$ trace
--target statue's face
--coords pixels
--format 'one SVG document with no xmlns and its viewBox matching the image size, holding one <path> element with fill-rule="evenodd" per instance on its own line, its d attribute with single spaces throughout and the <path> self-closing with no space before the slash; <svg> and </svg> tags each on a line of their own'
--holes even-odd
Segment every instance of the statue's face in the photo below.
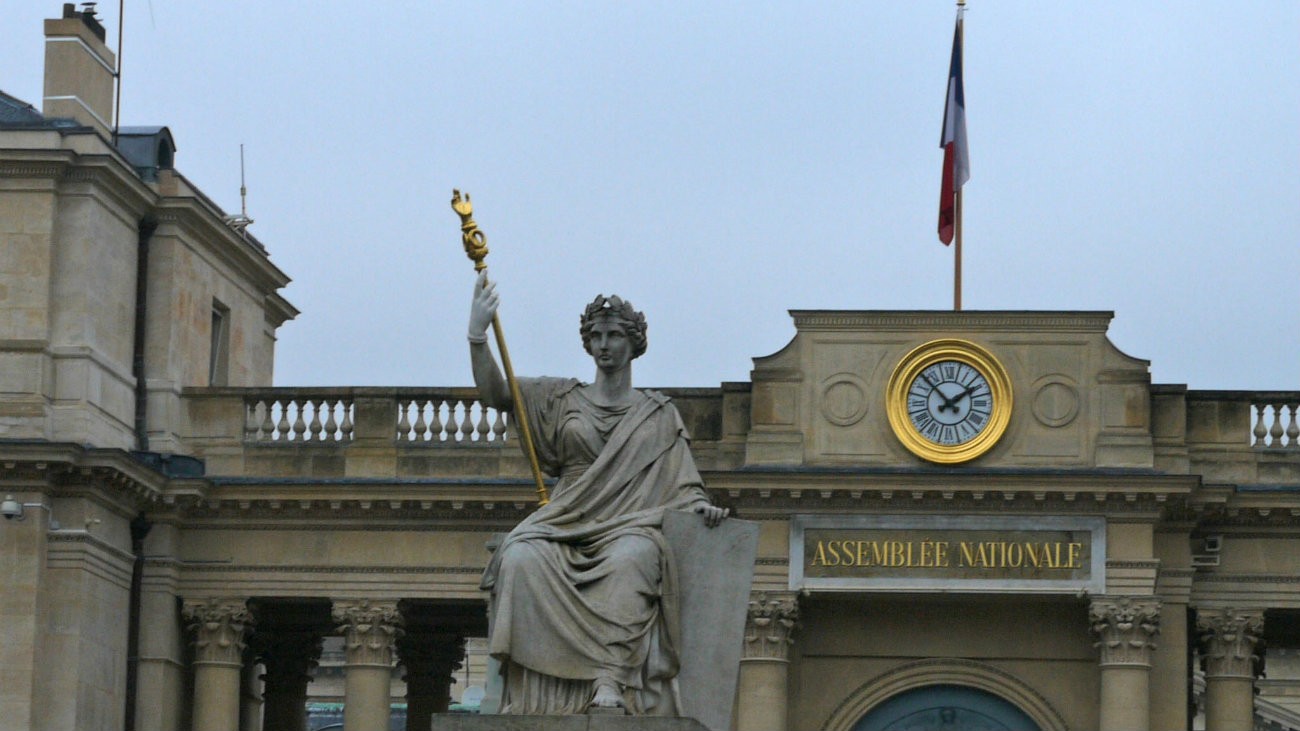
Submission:
<svg viewBox="0 0 1300 731">
<path fill-rule="evenodd" d="M 587 350 L 592 356 L 598 369 L 608 372 L 615 372 L 623 369 L 632 361 L 632 344 L 623 326 L 614 318 L 601 318 L 592 324 L 586 340 Z"/>
</svg>

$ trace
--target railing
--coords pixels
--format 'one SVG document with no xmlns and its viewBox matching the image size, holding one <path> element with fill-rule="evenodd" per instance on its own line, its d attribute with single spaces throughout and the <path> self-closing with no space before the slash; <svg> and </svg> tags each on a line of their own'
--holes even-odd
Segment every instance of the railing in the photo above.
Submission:
<svg viewBox="0 0 1300 731">
<path fill-rule="evenodd" d="M 1256 393 L 1252 399 L 1251 406 L 1254 425 L 1252 432 L 1252 446 L 1256 448 L 1280 448 L 1300 450 L 1300 393 L 1292 392 Z"/>
<path fill-rule="evenodd" d="M 292 395 L 251 396 L 245 400 L 245 441 L 256 442 L 348 442 L 352 440 L 354 425 L 354 404 L 351 398 L 313 396 L 296 393 Z"/>
<path fill-rule="evenodd" d="M 396 405 L 398 414 L 396 436 L 398 442 L 417 443 L 437 443 L 442 442 L 469 443 L 504 442 L 508 437 L 509 427 L 506 413 L 489 407 L 478 401 L 477 392 L 459 393 L 455 389 L 411 398 L 399 398 Z"/>
<path fill-rule="evenodd" d="M 1167 388 L 1162 392 L 1167 395 L 1185 394 L 1186 414 L 1186 432 L 1182 436 L 1190 447 L 1199 447 L 1217 451 L 1236 449 L 1255 452 L 1262 458 L 1274 461 L 1281 459 L 1293 462 L 1300 454 L 1300 391 L 1272 391 L 1180 390 Z"/>
<path fill-rule="evenodd" d="M 243 393 L 244 413 L 243 441 L 257 443 L 347 443 L 367 435 L 359 433 L 358 422 L 366 418 L 362 411 L 372 417 L 365 423 L 386 433 L 385 438 L 408 444 L 444 444 L 448 445 L 493 444 L 498 446 L 512 438 L 508 414 L 482 404 L 473 388 L 407 389 L 292 388 L 288 389 L 260 389 Z"/>
</svg>

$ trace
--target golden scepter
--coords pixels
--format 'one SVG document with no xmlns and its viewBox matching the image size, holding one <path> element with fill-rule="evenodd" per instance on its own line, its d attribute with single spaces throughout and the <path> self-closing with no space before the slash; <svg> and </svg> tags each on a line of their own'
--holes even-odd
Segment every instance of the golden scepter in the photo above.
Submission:
<svg viewBox="0 0 1300 731">
<path fill-rule="evenodd" d="M 513 409 L 525 453 L 528 459 L 537 491 L 539 505 L 545 505 L 550 501 L 538 460 L 522 397 L 513 370 L 498 314 L 493 312 L 492 326 L 513 403 Z M 468 193 L 462 198 L 460 192 L 454 189 L 451 206 L 461 219 L 462 239 L 466 254 L 474 263 L 476 272 L 484 272 L 487 267 L 484 260 L 488 253 L 485 236 L 472 218 L 472 205 Z"/>
</svg>

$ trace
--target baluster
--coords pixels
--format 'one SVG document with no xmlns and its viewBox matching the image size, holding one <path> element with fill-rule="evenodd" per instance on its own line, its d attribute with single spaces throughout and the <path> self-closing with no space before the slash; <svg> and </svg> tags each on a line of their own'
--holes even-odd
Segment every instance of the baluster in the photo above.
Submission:
<svg viewBox="0 0 1300 731">
<path fill-rule="evenodd" d="M 344 441 L 351 441 L 352 437 L 353 427 L 352 415 L 353 403 L 351 400 L 341 402 L 342 410 L 342 421 L 339 427 L 340 440 Z"/>
<path fill-rule="evenodd" d="M 260 402 L 255 401 L 251 402 L 246 402 L 246 417 L 244 431 L 244 441 L 257 441 L 258 437 L 258 429 L 260 422 L 257 411 Z"/>
<path fill-rule="evenodd" d="M 399 441 L 408 441 L 411 439 L 410 434 L 410 423 L 408 415 L 408 409 L 414 402 L 402 399 L 399 399 L 397 403 L 398 407 L 398 418 L 396 439 Z"/>
<path fill-rule="evenodd" d="M 293 439 L 296 441 L 303 441 L 307 429 L 307 425 L 305 421 L 306 400 L 300 401 L 294 399 L 293 404 L 295 417 L 293 424 Z"/>
<path fill-rule="evenodd" d="M 338 427 L 335 417 L 335 407 L 338 401 L 333 399 L 329 399 L 322 402 L 326 410 L 326 421 L 324 427 L 325 435 L 325 439 L 331 441 L 337 441 L 338 437 L 337 431 Z"/>
<path fill-rule="evenodd" d="M 309 438 L 313 441 L 320 441 L 323 427 L 321 420 L 321 411 L 323 407 L 323 400 L 317 399 L 315 401 L 307 400 L 303 403 L 310 407 L 312 411 L 309 429 L 310 434 Z"/>
<path fill-rule="evenodd" d="M 275 403 L 279 408 L 279 419 L 276 428 L 276 440 L 287 440 L 289 437 L 291 426 L 288 418 L 290 402 L 277 399 Z"/>
<path fill-rule="evenodd" d="M 457 439 L 460 442 L 470 442 L 474 427 L 471 418 L 471 412 L 472 400 L 465 399 L 461 399 L 460 403 L 463 409 L 463 415 Z"/>
<path fill-rule="evenodd" d="M 1283 404 L 1279 402 L 1273 405 L 1273 424 L 1269 431 L 1271 437 L 1269 446 L 1274 447 L 1282 447 L 1282 437 L 1284 433 L 1284 429 L 1282 425 L 1282 415 L 1284 408 Z"/>
<path fill-rule="evenodd" d="M 1265 438 L 1268 432 L 1264 422 L 1266 405 L 1261 403 L 1256 403 L 1251 406 L 1255 410 L 1257 417 L 1257 421 L 1253 430 L 1254 440 L 1252 447 L 1261 447 L 1265 446 Z"/>
<path fill-rule="evenodd" d="M 424 398 L 414 401 L 416 418 L 414 429 L 414 434 L 413 441 L 417 441 L 422 442 L 427 440 L 427 422 L 425 416 L 425 411 L 427 404 Z"/>
<path fill-rule="evenodd" d="M 443 403 L 442 399 L 435 397 L 430 399 L 431 410 L 431 414 L 429 430 L 429 440 L 436 442 L 444 441 L 444 423 L 441 417 L 441 411 Z"/>
<path fill-rule="evenodd" d="M 487 411 L 487 406 L 480 401 L 477 402 L 479 417 L 476 425 L 475 434 L 475 441 L 480 442 L 486 442 L 489 431 L 489 427 Z"/>
<path fill-rule="evenodd" d="M 492 437 L 494 441 L 499 442 L 504 440 L 506 431 L 506 427 L 504 417 L 504 411 L 498 410 L 493 410 Z"/>
<path fill-rule="evenodd" d="M 269 400 L 259 399 L 257 405 L 260 416 L 260 421 L 257 432 L 257 441 L 268 441 L 273 439 L 273 435 L 274 425 L 272 416 L 273 402 Z"/>
<path fill-rule="evenodd" d="M 1287 437 L 1287 447 L 1291 449 L 1300 449 L 1300 403 L 1292 403 L 1290 407 L 1290 417 L 1289 424 L 1286 431 Z"/>
</svg>

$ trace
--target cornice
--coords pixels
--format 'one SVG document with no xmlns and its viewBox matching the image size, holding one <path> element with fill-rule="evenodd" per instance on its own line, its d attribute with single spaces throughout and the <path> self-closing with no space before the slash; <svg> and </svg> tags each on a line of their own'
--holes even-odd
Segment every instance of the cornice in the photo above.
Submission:
<svg viewBox="0 0 1300 731">
<path fill-rule="evenodd" d="M 218 212 L 205 205 L 199 198 L 184 196 L 166 196 L 159 200 L 155 208 L 160 230 L 154 236 L 166 235 L 165 228 L 171 226 L 179 230 L 178 238 L 196 250 L 212 257 L 217 261 L 250 278 L 259 296 L 271 295 L 289 283 L 290 278 L 270 261 L 269 256 L 254 244 L 240 236 L 222 221 Z"/>
<path fill-rule="evenodd" d="M 487 564 L 486 555 L 483 564 L 478 566 L 423 566 L 377 565 L 341 566 L 331 565 L 269 565 L 247 564 L 182 563 L 182 573 L 223 573 L 242 572 L 260 574 L 288 573 L 293 574 L 384 574 L 423 575 L 427 574 L 478 575 L 482 574 Z"/>
<path fill-rule="evenodd" d="M 897 331 L 911 331 L 922 332 L 988 330 L 1000 332 L 1072 332 L 1105 333 L 1114 313 L 1107 311 L 964 311 L 960 312 L 920 310 L 909 311 L 853 310 L 790 310 L 790 314 L 800 332 L 845 330 L 882 332 Z"/>
</svg>

